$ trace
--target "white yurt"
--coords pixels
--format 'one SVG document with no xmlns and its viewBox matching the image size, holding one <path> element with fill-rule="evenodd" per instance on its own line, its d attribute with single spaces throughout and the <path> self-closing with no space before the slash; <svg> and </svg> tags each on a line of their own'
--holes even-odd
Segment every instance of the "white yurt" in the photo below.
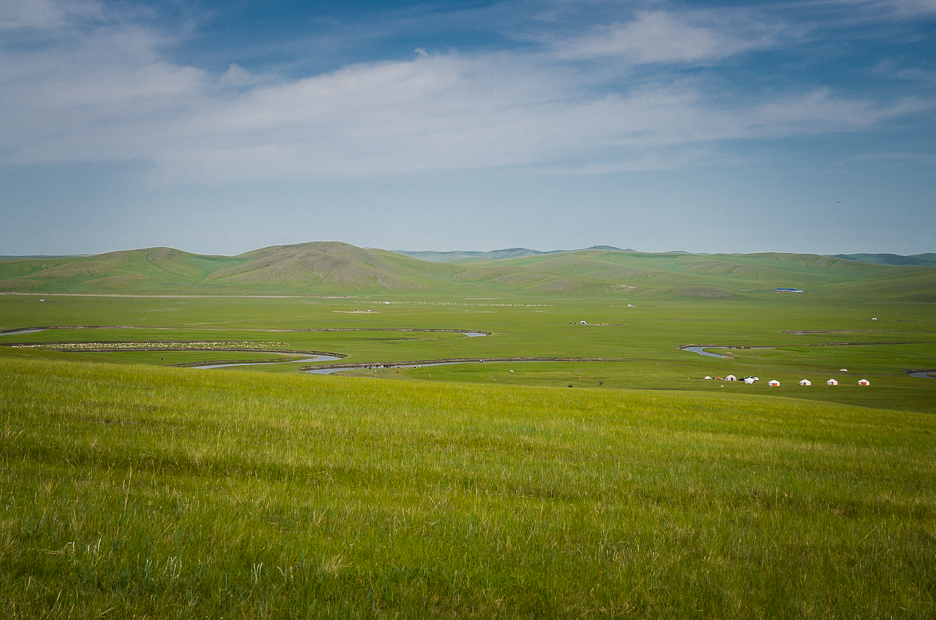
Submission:
<svg viewBox="0 0 936 620">
<path fill-rule="evenodd" d="M 712 378 L 712 377 L 707 375 L 707 376 L 704 377 L 704 379 L 709 380 L 713 379 Z"/>
<path fill-rule="evenodd" d="M 737 381 L 737 377 L 735 375 L 731 374 L 730 374 L 725 377 L 726 382 L 727 381 Z"/>
<path fill-rule="evenodd" d="M 776 380 L 772 380 L 768 382 L 768 385 L 772 387 L 776 387 L 780 386 L 780 382 Z"/>
<path fill-rule="evenodd" d="M 834 379 L 830 379 L 827 381 L 827 385 L 832 386 L 838 385 L 838 381 Z"/>
<path fill-rule="evenodd" d="M 847 369 L 845 368 L 840 368 L 839 371 L 842 372 L 847 372 Z"/>
<path fill-rule="evenodd" d="M 799 382 L 799 385 L 804 386 L 811 386 L 811 381 L 807 380 L 809 379 L 804 379 Z"/>
<path fill-rule="evenodd" d="M 755 383 L 755 379 L 752 377 L 748 377 L 744 379 L 744 383 L 750 385 Z"/>
<path fill-rule="evenodd" d="M 858 381 L 858 384 L 864 386 L 869 386 L 870 384 L 870 382 L 869 381 L 865 379 L 862 379 Z"/>
</svg>

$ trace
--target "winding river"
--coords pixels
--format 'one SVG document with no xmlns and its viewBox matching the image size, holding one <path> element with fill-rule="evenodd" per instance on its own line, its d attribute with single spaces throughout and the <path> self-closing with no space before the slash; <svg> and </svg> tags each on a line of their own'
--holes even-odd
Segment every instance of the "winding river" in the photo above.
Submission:
<svg viewBox="0 0 936 620">
<path fill-rule="evenodd" d="M 721 355 L 709 352 L 704 350 L 706 348 L 726 348 L 724 347 L 708 347 L 695 346 L 691 347 L 682 347 L 682 350 L 694 352 L 704 356 L 708 356 L 718 358 L 727 358 L 728 356 Z"/>
<path fill-rule="evenodd" d="M 336 361 L 343 358 L 329 355 L 313 355 L 307 357 L 271 362 L 259 362 L 225 363 L 193 366 L 197 368 L 207 369 L 278 364 L 285 364 L 327 362 Z M 459 360 L 409 364 L 393 362 L 374 363 L 372 366 L 400 368 L 411 368 L 472 363 L 481 363 L 485 360 Z M 738 347 L 720 346 L 683 346 L 679 349 L 705 356 L 729 360 L 729 356 L 713 353 L 705 349 L 730 349 Z M 303 369 L 304 373 L 327 375 L 346 370 L 368 368 L 359 364 L 325 368 L 313 368 Z M 37 333 L 57 328 L 27 328 L 16 330 L 0 332 L 0 336 L 19 335 Z M 906 373 L 910 377 L 936 379 L 936 370 L 924 370 Z M 482 337 L 490 335 L 485 332 L 474 332 L 455 330 L 451 331 L 458 331 L 467 337 Z M 501 358 L 492 361 L 508 361 L 520 362 L 527 361 L 548 361 L 546 360 L 525 360 L 517 358 Z M 771 349 L 776 347 L 750 347 L 756 349 Z M 316 331 L 314 330 L 275 330 L 279 331 Z M 425 330 L 429 331 L 449 331 L 451 330 Z M 396 330 L 374 330 L 378 331 L 398 331 Z M 70 327 L 80 329 L 85 327 Z M 408 329 L 400 331 L 411 331 Z"/>
<path fill-rule="evenodd" d="M 300 359 L 294 359 L 272 362 L 255 362 L 233 363 L 225 363 L 221 364 L 193 366 L 195 368 L 206 369 L 232 367 L 252 366 L 259 365 L 267 365 L 291 363 L 304 363 L 311 362 L 334 361 L 340 360 L 342 358 L 326 355 L 317 355 Z"/>
</svg>

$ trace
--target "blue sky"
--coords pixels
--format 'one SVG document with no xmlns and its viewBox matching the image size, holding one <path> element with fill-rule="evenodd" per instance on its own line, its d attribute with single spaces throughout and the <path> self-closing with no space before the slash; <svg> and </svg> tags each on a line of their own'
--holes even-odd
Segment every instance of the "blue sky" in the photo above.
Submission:
<svg viewBox="0 0 936 620">
<path fill-rule="evenodd" d="M 344 2 L 0 0 L 0 255 L 87 253 L 156 246 L 227 255 L 275 244 L 334 239 L 366 247 L 418 250 L 569 249 L 602 244 L 648 251 L 738 252 L 779 251 L 824 253 L 887 252 L 906 254 L 936 251 L 936 0 L 832 0 L 795 2 L 572 0 L 484 2 Z"/>
</svg>

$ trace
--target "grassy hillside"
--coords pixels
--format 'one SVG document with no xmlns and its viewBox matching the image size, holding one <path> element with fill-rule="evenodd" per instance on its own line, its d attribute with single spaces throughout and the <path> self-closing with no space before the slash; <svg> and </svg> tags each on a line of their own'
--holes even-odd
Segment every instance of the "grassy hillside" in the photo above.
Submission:
<svg viewBox="0 0 936 620">
<path fill-rule="evenodd" d="M 655 618 L 932 617 L 936 612 L 936 556 L 932 525 L 936 517 L 935 416 L 750 396 L 510 387 L 200 371 L 0 358 L 0 614 L 6 618 L 59 617 L 404 617 Z"/>
<path fill-rule="evenodd" d="M 840 258 L 885 265 L 914 265 L 931 266 L 936 267 L 936 254 L 932 253 L 920 254 L 907 256 L 894 254 L 876 254 L 860 253 L 858 254 L 843 254 L 835 255 L 836 258 Z"/>
<path fill-rule="evenodd" d="M 335 241 L 264 248 L 233 257 L 195 255 L 167 248 L 115 252 L 96 256 L 0 261 L 0 292 L 285 294 L 290 295 L 318 295 L 375 293 L 393 295 L 419 293 L 463 296 L 526 295 L 620 296 L 724 298 L 772 293 L 776 287 L 800 288 L 830 299 L 887 299 L 905 301 L 936 301 L 936 268 L 921 266 L 891 266 L 813 255 L 771 253 L 742 255 L 649 254 L 609 249 L 598 249 L 525 255 L 526 251 L 503 250 L 516 258 L 475 258 L 450 262 L 431 262 L 383 250 L 363 249 Z"/>
<path fill-rule="evenodd" d="M 311 243 L 289 246 L 275 246 L 232 257 L 195 255 L 168 248 L 158 248 L 110 253 L 91 257 L 11 261 L 0 263 L 0 290 L 15 291 L 92 292 L 168 292 L 172 293 L 215 292 L 255 294 L 307 294 L 315 292 L 338 293 L 350 291 L 417 290 L 426 288 L 419 280 L 443 281 L 448 271 L 442 266 L 425 267 L 431 264 L 381 250 L 365 250 L 341 243 Z"/>
</svg>

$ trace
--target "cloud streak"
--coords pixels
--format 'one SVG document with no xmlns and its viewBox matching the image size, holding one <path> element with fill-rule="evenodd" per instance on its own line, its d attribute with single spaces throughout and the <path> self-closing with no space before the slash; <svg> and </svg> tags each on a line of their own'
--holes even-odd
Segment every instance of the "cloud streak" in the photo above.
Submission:
<svg viewBox="0 0 936 620">
<path fill-rule="evenodd" d="M 659 63 L 696 63 L 714 61 L 749 50 L 773 44 L 773 36 L 781 30 L 781 26 L 753 23 L 748 20 L 729 20 L 709 14 L 696 14 L 684 15 L 657 10 L 653 11 L 638 11 L 630 21 L 614 23 L 608 26 L 598 26 L 585 35 L 556 43 L 557 53 L 560 58 L 589 58 L 618 57 L 636 64 Z"/>
</svg>

